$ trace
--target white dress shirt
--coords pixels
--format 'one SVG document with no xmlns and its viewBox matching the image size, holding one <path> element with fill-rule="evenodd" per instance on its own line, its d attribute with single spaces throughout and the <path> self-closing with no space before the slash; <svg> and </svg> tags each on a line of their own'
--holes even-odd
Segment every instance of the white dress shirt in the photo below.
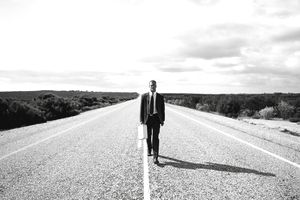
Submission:
<svg viewBox="0 0 300 200">
<path fill-rule="evenodd" d="M 154 92 L 153 95 L 153 101 L 154 99 L 153 105 L 154 107 L 153 114 L 156 114 L 157 113 L 156 104 L 156 92 Z M 150 107 L 151 100 L 152 92 L 149 92 L 149 109 Z"/>
</svg>

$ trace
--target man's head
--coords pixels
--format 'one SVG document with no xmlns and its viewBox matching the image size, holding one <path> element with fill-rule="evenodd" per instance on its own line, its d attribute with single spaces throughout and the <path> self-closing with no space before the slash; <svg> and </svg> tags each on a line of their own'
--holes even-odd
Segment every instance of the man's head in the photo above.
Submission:
<svg viewBox="0 0 300 200">
<path fill-rule="evenodd" d="M 155 80 L 151 80 L 149 83 L 149 87 L 151 92 L 156 92 L 156 81 Z"/>
</svg>

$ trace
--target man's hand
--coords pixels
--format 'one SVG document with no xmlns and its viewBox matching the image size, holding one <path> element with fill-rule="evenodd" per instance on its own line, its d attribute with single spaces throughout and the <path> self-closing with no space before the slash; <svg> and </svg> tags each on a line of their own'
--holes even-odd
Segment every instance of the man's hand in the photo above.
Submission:
<svg viewBox="0 0 300 200">
<path fill-rule="evenodd" d="M 164 124 L 164 122 L 162 122 L 161 125 L 162 127 Z"/>
</svg>

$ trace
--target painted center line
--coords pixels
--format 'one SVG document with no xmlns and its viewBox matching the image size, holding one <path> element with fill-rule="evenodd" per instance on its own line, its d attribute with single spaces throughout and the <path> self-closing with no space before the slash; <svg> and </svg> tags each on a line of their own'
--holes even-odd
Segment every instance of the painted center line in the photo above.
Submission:
<svg viewBox="0 0 300 200">
<path fill-rule="evenodd" d="M 183 114 L 182 113 L 177 111 L 172 108 L 168 107 L 169 110 L 188 119 L 197 123 L 201 125 L 214 130 L 220 133 L 237 141 L 253 148 L 271 156 L 282 161 L 294 166 L 300 169 L 300 165 L 284 158 L 276 154 L 270 152 L 264 149 L 254 145 L 241 139 L 234 136 L 218 129 L 200 121 L 193 118 L 187 115 Z"/>
<path fill-rule="evenodd" d="M 148 158 L 147 151 L 148 153 L 147 147 L 147 143 L 145 138 L 143 141 L 143 154 L 144 170 L 144 200 L 150 200 L 150 193 L 149 176 L 148 162 Z"/>
</svg>

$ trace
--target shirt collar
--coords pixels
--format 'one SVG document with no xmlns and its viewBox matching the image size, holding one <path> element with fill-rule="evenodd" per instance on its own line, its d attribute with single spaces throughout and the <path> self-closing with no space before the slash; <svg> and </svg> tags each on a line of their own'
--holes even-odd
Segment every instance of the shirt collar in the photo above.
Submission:
<svg viewBox="0 0 300 200">
<path fill-rule="evenodd" d="M 151 96 L 152 94 L 151 90 L 149 93 L 149 96 Z M 153 95 L 155 96 L 156 96 L 156 92 L 154 92 Z"/>
</svg>

